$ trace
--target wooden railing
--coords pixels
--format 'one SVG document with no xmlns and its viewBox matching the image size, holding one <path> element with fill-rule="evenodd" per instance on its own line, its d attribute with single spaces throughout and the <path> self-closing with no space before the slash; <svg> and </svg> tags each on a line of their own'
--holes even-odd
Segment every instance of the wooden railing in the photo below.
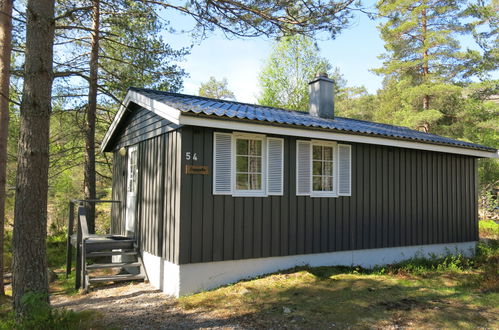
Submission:
<svg viewBox="0 0 499 330">
<path fill-rule="evenodd" d="M 78 205 L 77 229 L 76 244 L 75 243 L 76 250 L 76 281 L 75 286 L 77 289 L 86 286 L 83 282 L 85 278 L 84 273 L 85 275 L 86 253 L 85 243 L 92 233 L 89 234 L 85 204 L 92 203 L 120 203 L 120 201 L 114 200 L 70 200 L 69 206 L 67 245 L 67 256 L 66 279 L 70 275 L 72 267 L 72 237 L 74 233 L 75 206 Z"/>
</svg>

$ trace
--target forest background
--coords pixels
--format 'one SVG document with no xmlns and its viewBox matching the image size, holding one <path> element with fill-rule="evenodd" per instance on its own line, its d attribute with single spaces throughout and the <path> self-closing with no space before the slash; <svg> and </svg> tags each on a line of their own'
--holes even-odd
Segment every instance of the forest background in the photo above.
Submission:
<svg viewBox="0 0 499 330">
<path fill-rule="evenodd" d="M 306 35 L 278 36 L 259 74 L 259 104 L 306 111 L 308 103 L 307 83 L 319 71 L 326 71 L 336 82 L 336 115 L 403 126 L 493 147 L 499 146 L 499 81 L 493 78 L 499 67 L 499 1 L 429 0 L 413 1 L 393 0 L 378 2 L 375 7 L 367 11 L 358 6 L 347 15 L 367 15 L 377 22 L 386 52 L 379 55 L 383 62 L 381 67 L 371 69 L 383 79 L 382 87 L 375 93 L 369 93 L 364 86 L 349 86 L 341 71 L 322 57 L 310 31 L 302 31 Z M 182 27 L 172 25 L 164 19 L 165 6 L 159 8 L 146 1 L 100 1 L 97 24 L 91 1 L 68 1 L 56 3 L 56 27 L 53 64 L 55 74 L 50 122 L 50 151 L 48 213 L 49 234 L 56 235 L 64 234 L 69 199 L 95 196 L 99 199 L 111 199 L 111 160 L 108 155 L 98 152 L 101 140 L 130 86 L 154 88 L 174 92 L 182 91 L 184 78 L 190 73 L 181 68 L 192 48 L 211 33 L 215 26 L 201 25 L 194 30 L 182 32 Z M 25 2 L 19 1 L 14 3 L 13 42 L 10 94 L 5 224 L 7 243 L 10 239 L 14 216 L 14 194 L 22 92 L 26 23 Z M 497 202 L 499 179 L 499 164 L 497 160 L 479 160 L 481 215 L 493 218 Z M 200 95 L 234 99 L 234 93 L 228 89 L 225 77 L 215 77 L 200 86 Z M 161 35 L 167 28 L 192 38 L 192 46 L 179 49 L 173 49 Z M 107 232 L 109 224 L 107 210 L 97 209 L 97 232 Z M 334 35 L 348 27 L 349 17 L 339 17 Z M 474 47 L 462 46 L 459 39 L 463 36 L 473 39 Z M 8 270 L 11 261 L 8 244 L 4 264 Z M 245 35 L 235 25 L 228 33 Z"/>
</svg>

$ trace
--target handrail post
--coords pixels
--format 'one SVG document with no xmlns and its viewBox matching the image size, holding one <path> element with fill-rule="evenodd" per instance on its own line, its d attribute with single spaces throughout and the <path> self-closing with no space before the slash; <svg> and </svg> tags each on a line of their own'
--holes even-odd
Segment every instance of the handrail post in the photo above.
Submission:
<svg viewBox="0 0 499 330">
<path fill-rule="evenodd" d="M 68 278 L 71 272 L 72 262 L 72 251 L 71 238 L 73 234 L 74 220 L 74 204 L 71 200 L 69 203 L 69 213 L 68 226 L 67 233 L 68 231 L 67 240 L 67 248 L 66 255 L 67 253 L 66 264 L 66 278 Z"/>
<path fill-rule="evenodd" d="M 118 200 L 71 200 L 69 203 L 68 238 L 67 247 L 67 259 L 66 278 L 71 273 L 72 253 L 71 237 L 74 231 L 75 206 L 78 205 L 77 219 L 76 252 L 75 287 L 77 290 L 82 288 L 86 289 L 88 285 L 86 273 L 86 241 L 90 236 L 86 216 L 85 204 L 108 203 L 122 203 Z"/>
<path fill-rule="evenodd" d="M 81 250 L 83 246 L 82 245 L 82 232 L 81 227 L 80 218 L 78 215 L 77 222 L 77 243 L 76 248 L 77 246 L 76 265 L 76 272 L 75 289 L 80 289 L 82 280 L 81 278 L 82 262 L 82 252 Z"/>
</svg>

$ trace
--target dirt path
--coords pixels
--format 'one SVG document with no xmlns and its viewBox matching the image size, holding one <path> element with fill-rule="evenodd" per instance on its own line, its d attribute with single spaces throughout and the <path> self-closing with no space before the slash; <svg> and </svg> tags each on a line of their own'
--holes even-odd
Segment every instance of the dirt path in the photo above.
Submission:
<svg viewBox="0 0 499 330">
<path fill-rule="evenodd" d="M 248 328 L 243 325 L 245 319 L 221 319 L 207 313 L 186 312 L 177 307 L 176 300 L 164 294 L 147 283 L 132 283 L 115 285 L 96 289 L 87 294 L 71 296 L 56 294 L 52 295 L 51 302 L 54 307 L 71 309 L 75 311 L 89 310 L 98 311 L 98 318 L 96 324 L 104 328 L 133 329 L 201 329 L 216 329 L 220 328 L 237 329 Z"/>
</svg>

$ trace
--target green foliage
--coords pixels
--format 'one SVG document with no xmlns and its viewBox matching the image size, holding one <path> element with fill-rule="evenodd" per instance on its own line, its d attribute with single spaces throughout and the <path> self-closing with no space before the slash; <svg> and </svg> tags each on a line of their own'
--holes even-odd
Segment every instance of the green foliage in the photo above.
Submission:
<svg viewBox="0 0 499 330">
<path fill-rule="evenodd" d="M 259 0 L 248 1 L 244 0 L 219 0 L 217 1 L 190 1 L 177 7 L 166 1 L 154 1 L 154 3 L 162 3 L 165 8 L 176 8 L 185 14 L 191 15 L 197 23 L 195 34 L 203 37 L 207 33 L 219 28 L 227 35 L 242 37 L 270 36 L 274 37 L 299 34 L 304 35 L 312 35 L 318 32 L 325 32 L 334 37 L 344 28 L 348 26 L 348 22 L 352 17 L 352 8 L 358 3 L 353 0 L 320 1 L 316 0 L 303 0 L 298 2 L 293 0 L 281 0 L 277 1 Z"/>
<path fill-rule="evenodd" d="M 475 75 L 484 80 L 490 78 L 489 73 L 498 69 L 499 65 L 499 0 L 493 0 L 487 1 L 481 0 L 470 2 L 464 13 L 467 16 L 472 18 L 471 22 L 467 22 L 467 28 L 472 31 L 475 42 L 480 46 L 480 51 L 467 49 L 467 56 L 468 60 L 466 64 L 469 71 L 469 75 Z"/>
<path fill-rule="evenodd" d="M 28 293 L 23 296 L 21 301 L 26 307 L 26 313 L 21 319 L 16 319 L 13 313 L 10 313 L 7 318 L 0 320 L 0 329 L 33 330 L 83 329 L 88 328 L 91 317 L 91 313 L 87 312 L 83 312 L 77 313 L 70 310 L 60 309 L 54 309 L 50 307 L 45 296 L 38 293 Z"/>
<path fill-rule="evenodd" d="M 345 87 L 342 91 L 335 96 L 335 115 L 343 117 L 371 121 L 373 120 L 373 116 L 378 108 L 378 102 L 376 96 L 368 93 L 365 87 Z"/>
<path fill-rule="evenodd" d="M 424 0 L 418 1 L 391 0 L 387 1 L 378 1 L 377 6 L 379 15 L 383 22 L 379 26 L 381 36 L 385 43 L 386 53 L 379 57 L 384 60 L 383 67 L 374 71 L 395 78 L 410 77 L 413 84 L 420 85 L 448 81 L 462 77 L 464 54 L 457 39 L 457 35 L 466 31 L 464 25 L 459 18 L 465 0 Z"/>
<path fill-rule="evenodd" d="M 198 92 L 199 96 L 219 99 L 236 100 L 233 92 L 229 90 L 228 85 L 226 77 L 219 81 L 216 80 L 215 77 L 210 77 L 209 81 L 202 83 L 200 87 Z"/>
<path fill-rule="evenodd" d="M 308 83 L 320 72 L 327 72 L 331 78 L 335 80 L 335 88 L 337 93 L 345 85 L 345 81 L 336 69 L 334 72 L 330 63 L 325 59 L 319 56 L 319 50 L 316 44 L 309 38 L 302 36 L 293 36 L 291 37 L 283 37 L 275 44 L 271 53 L 265 63 L 259 76 L 261 92 L 258 103 L 262 105 L 301 111 L 308 111 L 309 99 Z"/>
<path fill-rule="evenodd" d="M 177 92 L 182 88 L 182 82 L 186 72 L 177 65 L 188 53 L 188 49 L 173 50 L 161 37 L 161 31 L 167 28 L 166 23 L 162 22 L 154 8 L 144 3 L 130 0 L 119 0 L 120 8 L 116 15 L 104 15 L 102 23 L 105 28 L 105 37 L 102 41 L 102 56 L 100 60 L 101 69 L 99 75 L 101 83 L 109 93 L 119 100 L 123 99 L 129 87 L 145 87 L 168 91 Z"/>
<path fill-rule="evenodd" d="M 479 230 L 480 238 L 499 240 L 499 223 L 493 220 L 480 220 L 479 223 Z M 497 201 L 495 201 L 495 207 L 499 206 Z"/>
</svg>

